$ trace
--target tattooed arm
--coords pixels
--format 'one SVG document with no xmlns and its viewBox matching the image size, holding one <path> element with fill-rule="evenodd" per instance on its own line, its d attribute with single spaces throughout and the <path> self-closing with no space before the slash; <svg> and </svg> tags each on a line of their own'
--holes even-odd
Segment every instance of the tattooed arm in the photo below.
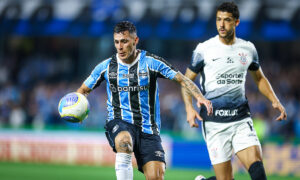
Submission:
<svg viewBox="0 0 300 180">
<path fill-rule="evenodd" d="M 181 73 L 179 71 L 174 78 L 174 80 L 181 84 L 182 88 L 186 91 L 183 92 L 186 93 L 191 96 L 193 96 L 197 99 L 199 98 L 204 99 L 204 98 L 199 88 L 195 85 L 193 81 L 192 81 Z"/>
<path fill-rule="evenodd" d="M 192 99 L 192 98 L 191 94 L 187 92 L 186 88 L 182 86 L 181 89 L 183 99 L 185 104 L 186 110 L 187 111 L 189 110 L 187 109 L 193 108 Z M 189 69 L 187 68 L 185 75 L 185 77 L 186 77 L 191 80 L 194 81 L 196 79 L 197 75 L 197 73 L 195 73 Z"/>
<path fill-rule="evenodd" d="M 193 96 L 197 101 L 197 106 L 200 107 L 203 105 L 206 107 L 208 114 L 209 115 L 213 114 L 212 113 L 212 105 L 210 101 L 206 99 L 205 98 L 202 94 L 200 90 L 195 83 L 185 76 L 182 73 L 178 72 L 175 77 L 174 80 L 181 84 L 182 88 L 182 95 L 186 106 L 187 116 L 188 119 L 187 120 L 189 123 L 191 127 L 198 127 L 198 125 L 195 121 L 195 118 L 198 118 L 199 120 L 203 120 L 202 119 L 199 115 L 194 109 L 192 104 L 192 100 L 191 96 Z M 194 117 L 189 117 L 190 115 Z M 193 111 L 193 113 L 190 112 Z"/>
</svg>

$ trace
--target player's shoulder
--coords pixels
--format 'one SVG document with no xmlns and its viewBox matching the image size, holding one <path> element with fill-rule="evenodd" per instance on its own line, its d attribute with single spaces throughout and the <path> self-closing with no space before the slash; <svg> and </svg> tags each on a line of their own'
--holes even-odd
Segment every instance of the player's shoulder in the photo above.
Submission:
<svg viewBox="0 0 300 180">
<path fill-rule="evenodd" d="M 211 38 L 202 42 L 199 42 L 197 46 L 196 47 L 195 51 L 202 51 L 208 48 L 214 47 L 217 43 L 218 41 L 217 36 L 215 36 Z"/>
<path fill-rule="evenodd" d="M 147 51 L 143 50 L 141 51 L 142 55 L 144 52 L 145 59 L 150 60 L 159 60 L 164 61 L 164 58 L 161 57 L 157 55 Z"/>
<path fill-rule="evenodd" d="M 170 67 L 170 68 L 174 69 L 174 67 L 165 59 L 164 58 L 157 55 L 144 50 L 144 58 L 141 57 L 142 61 L 149 65 L 149 66 L 157 68 L 161 66 L 161 65 Z"/>
<path fill-rule="evenodd" d="M 164 63 L 168 64 L 168 62 L 162 57 L 157 55 L 144 50 L 144 54 L 145 54 L 143 59 L 149 63 Z"/>
<path fill-rule="evenodd" d="M 95 69 L 97 70 L 101 70 L 102 71 L 104 69 L 106 69 L 113 58 L 114 57 L 109 57 L 111 58 L 108 58 L 104 60 L 103 60 L 96 65 Z"/>
<path fill-rule="evenodd" d="M 251 49 L 255 49 L 255 47 L 253 43 L 251 41 L 245 40 L 241 38 L 236 38 L 237 43 L 241 46 L 245 46 Z"/>
</svg>

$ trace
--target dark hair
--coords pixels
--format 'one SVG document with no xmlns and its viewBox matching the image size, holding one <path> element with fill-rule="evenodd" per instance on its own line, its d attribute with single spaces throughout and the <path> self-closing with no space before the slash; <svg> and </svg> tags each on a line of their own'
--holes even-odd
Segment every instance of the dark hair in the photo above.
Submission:
<svg viewBox="0 0 300 180">
<path fill-rule="evenodd" d="M 114 28 L 114 33 L 118 33 L 126 31 L 129 31 L 130 34 L 135 33 L 137 32 L 136 28 L 134 24 L 128 21 L 122 21 L 118 23 L 117 23 Z"/>
<path fill-rule="evenodd" d="M 228 12 L 232 14 L 234 18 L 239 19 L 239 10 L 237 5 L 233 2 L 226 2 L 222 3 L 222 4 L 218 6 L 217 11 Z"/>
</svg>

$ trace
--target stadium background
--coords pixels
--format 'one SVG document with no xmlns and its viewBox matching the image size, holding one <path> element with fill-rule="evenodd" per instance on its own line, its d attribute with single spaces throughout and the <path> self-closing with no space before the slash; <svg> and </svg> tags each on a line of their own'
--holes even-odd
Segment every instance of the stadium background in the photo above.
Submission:
<svg viewBox="0 0 300 180">
<path fill-rule="evenodd" d="M 17 170 L 25 169 L 31 165 L 34 170 L 43 167 L 54 173 L 59 172 L 44 164 L 90 165 L 87 168 L 95 168 L 94 176 L 98 179 L 114 179 L 114 172 L 110 168 L 108 177 L 99 169 L 113 166 L 114 158 L 104 136 L 103 127 L 106 117 L 106 96 L 103 84 L 88 97 L 91 105 L 90 116 L 81 124 L 72 124 L 61 121 L 58 116 L 57 107 L 59 99 L 68 92 L 75 91 L 89 74 L 94 66 L 115 52 L 112 39 L 112 30 L 115 23 L 121 20 L 131 20 L 136 24 L 140 41 L 138 48 L 145 49 L 166 59 L 184 73 L 197 42 L 203 41 L 217 34 L 215 27 L 215 8 L 221 1 L 211 0 L 47 0 L 0 0 L 0 179 L 18 179 L 12 169 Z M 283 122 L 274 122 L 278 112 L 273 111 L 270 103 L 259 93 L 251 78 L 247 82 L 246 91 L 255 125 L 263 145 L 264 161 L 268 175 L 272 178 L 286 179 L 300 176 L 300 103 L 299 60 L 300 54 L 300 0 L 240 0 L 235 2 L 240 6 L 241 22 L 237 29 L 237 36 L 253 42 L 257 49 L 262 67 L 288 114 L 288 120 Z M 162 123 L 162 134 L 165 148 L 168 154 L 167 161 L 170 175 L 173 169 L 184 168 L 183 173 L 189 174 L 193 177 L 200 172 L 212 173 L 206 149 L 200 129 L 190 129 L 187 124 L 179 87 L 176 83 L 160 79 L 160 92 Z M 244 173 L 239 162 L 233 158 L 235 173 Z M 170 179 L 180 178 L 177 174 Z M 63 173 L 69 174 L 67 168 Z"/>
</svg>

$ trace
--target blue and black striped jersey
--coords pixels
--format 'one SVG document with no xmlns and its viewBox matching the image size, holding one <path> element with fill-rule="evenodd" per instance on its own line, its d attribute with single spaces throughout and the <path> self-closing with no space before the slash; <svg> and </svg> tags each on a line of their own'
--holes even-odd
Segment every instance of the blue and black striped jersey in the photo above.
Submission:
<svg viewBox="0 0 300 180">
<path fill-rule="evenodd" d="M 161 125 L 160 113 L 159 92 L 157 78 L 164 78 L 173 79 L 178 71 L 162 58 L 149 53 L 143 50 L 139 50 L 139 55 L 133 63 L 129 64 L 122 63 L 118 58 L 116 54 L 96 66 L 89 77 L 85 80 L 84 84 L 91 89 L 98 87 L 103 80 L 106 80 L 106 87 L 108 98 L 107 103 L 108 117 L 107 122 L 116 119 L 120 119 L 132 124 L 139 126 L 144 133 L 153 134 L 159 134 Z"/>
</svg>

